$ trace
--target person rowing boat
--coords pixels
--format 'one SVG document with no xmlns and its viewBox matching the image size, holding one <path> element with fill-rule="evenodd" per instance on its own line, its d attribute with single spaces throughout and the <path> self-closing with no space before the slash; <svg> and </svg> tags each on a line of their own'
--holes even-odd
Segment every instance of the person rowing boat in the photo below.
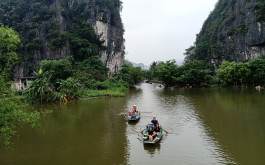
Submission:
<svg viewBox="0 0 265 165">
<path fill-rule="evenodd" d="M 136 105 L 134 105 L 131 112 L 129 112 L 128 119 L 128 121 L 138 121 L 140 118 L 140 113 L 137 109 Z"/>
<path fill-rule="evenodd" d="M 137 110 L 136 105 L 133 105 L 132 112 L 130 113 L 131 119 L 132 119 L 136 118 Z"/>
</svg>

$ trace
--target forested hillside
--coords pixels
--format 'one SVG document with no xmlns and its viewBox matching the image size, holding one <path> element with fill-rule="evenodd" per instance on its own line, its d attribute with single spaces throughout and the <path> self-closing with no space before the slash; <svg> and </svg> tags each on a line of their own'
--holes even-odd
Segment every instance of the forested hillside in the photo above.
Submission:
<svg viewBox="0 0 265 165">
<path fill-rule="evenodd" d="M 115 75 L 123 63 L 124 58 L 123 33 L 123 27 L 120 16 L 121 4 L 120 0 L 33 0 L 0 0 L 0 21 L 3 25 L 8 26 L 17 31 L 21 39 L 22 44 L 19 49 L 20 59 L 20 67 L 17 67 L 15 73 L 15 78 L 19 78 L 25 76 L 31 76 L 34 70 L 39 70 L 41 60 L 63 59 L 69 56 L 73 56 L 76 61 L 81 61 L 93 56 L 98 56 L 106 67 L 107 66 L 110 70 L 110 75 Z"/>
<path fill-rule="evenodd" d="M 200 32 L 197 36 L 196 40 L 195 45 L 186 50 L 186 61 L 190 61 L 195 59 L 204 61 L 207 63 L 213 62 L 211 63 L 219 64 L 225 60 L 240 62 L 246 62 L 258 57 L 265 55 L 265 28 L 264 24 L 265 18 L 265 0 L 219 0 L 214 9 L 204 23 Z"/>
</svg>

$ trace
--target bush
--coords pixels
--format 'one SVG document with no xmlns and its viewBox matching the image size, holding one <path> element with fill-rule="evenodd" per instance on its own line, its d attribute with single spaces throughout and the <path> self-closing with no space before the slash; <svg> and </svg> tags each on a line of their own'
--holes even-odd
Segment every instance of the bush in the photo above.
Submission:
<svg viewBox="0 0 265 165">
<path fill-rule="evenodd" d="M 74 66 L 75 73 L 78 73 L 84 77 L 82 77 L 78 75 L 75 76 L 79 79 L 83 79 L 85 81 L 91 81 L 91 79 L 94 79 L 98 81 L 103 81 L 107 79 L 107 75 L 108 69 L 100 60 L 97 56 L 93 56 L 81 62 L 76 62 Z M 88 79 L 84 79 L 85 76 Z"/>
<path fill-rule="evenodd" d="M 80 97 L 79 94 L 79 90 L 80 90 L 82 86 L 77 79 L 71 78 L 72 77 L 65 79 L 67 80 L 63 80 L 59 83 L 60 85 L 59 90 L 60 96 L 61 94 L 61 99 L 65 98 L 69 101 L 74 99 L 78 99 Z"/>
<path fill-rule="evenodd" d="M 255 59 L 253 60 L 249 63 L 251 71 L 250 76 L 251 74 L 251 79 L 250 77 L 251 83 L 253 83 L 255 85 L 265 85 L 265 61 L 264 57 L 261 57 L 261 59 Z"/>
<path fill-rule="evenodd" d="M 130 64 L 126 64 L 122 66 L 122 68 L 119 73 L 118 76 L 119 79 L 125 82 L 130 86 L 132 86 L 136 84 L 142 80 L 143 80 L 143 72 L 140 67 L 134 67 Z"/>
<path fill-rule="evenodd" d="M 32 83 L 29 87 L 24 93 L 25 96 L 26 94 L 26 98 L 27 102 L 32 103 L 43 103 L 59 101 L 60 97 L 60 96 L 56 91 L 55 84 L 51 82 L 51 79 L 52 75 L 48 72 L 44 72 L 46 73 L 41 73 L 37 74 L 36 72 L 37 79 L 32 82 Z"/>
<path fill-rule="evenodd" d="M 231 62 L 225 61 L 220 65 L 218 70 L 217 71 L 217 78 L 219 85 L 224 86 L 236 86 L 240 83 L 241 85 L 246 84 L 248 83 L 250 79 L 250 75 L 251 71 L 249 65 L 249 63 L 241 63 Z"/>
<path fill-rule="evenodd" d="M 97 82 L 94 84 L 92 89 L 104 90 L 112 88 L 117 88 L 126 87 L 124 88 L 128 87 L 128 84 L 122 80 L 118 80 L 113 78 L 110 78 L 108 79 L 103 82 Z"/>
<path fill-rule="evenodd" d="M 192 62 L 188 62 L 183 65 L 184 66 L 179 67 L 179 71 L 178 72 L 180 77 L 177 78 L 177 82 L 184 85 L 189 84 L 195 86 L 203 86 L 211 84 L 213 80 L 211 68 L 210 68 L 201 61 L 197 60 L 193 60 Z"/>
<path fill-rule="evenodd" d="M 155 74 L 158 78 L 158 80 L 162 81 L 164 83 L 168 86 L 172 86 L 176 84 L 177 82 L 176 76 L 177 78 L 178 76 L 178 66 L 174 63 L 176 63 L 175 60 L 170 60 L 172 61 L 168 61 L 165 63 L 163 62 L 158 64 L 155 68 Z"/>
<path fill-rule="evenodd" d="M 60 60 L 43 60 L 41 63 L 41 67 L 40 67 L 44 73 L 47 72 L 48 72 L 50 76 L 50 80 L 52 84 L 55 84 L 61 80 L 65 80 L 73 75 L 73 71 L 72 64 L 71 65 L 73 58 L 71 57 L 68 58 Z"/>
<path fill-rule="evenodd" d="M 254 5 L 256 20 L 260 22 L 264 22 L 265 20 L 265 0 L 259 0 L 259 2 L 258 2 Z"/>
</svg>

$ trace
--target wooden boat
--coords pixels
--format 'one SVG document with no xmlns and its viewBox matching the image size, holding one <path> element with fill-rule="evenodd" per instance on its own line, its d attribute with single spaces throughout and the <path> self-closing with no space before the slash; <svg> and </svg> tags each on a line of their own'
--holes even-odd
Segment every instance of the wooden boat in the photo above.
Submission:
<svg viewBox="0 0 265 165">
<path fill-rule="evenodd" d="M 141 112 L 137 111 L 136 116 L 135 118 L 131 118 L 130 113 L 130 111 L 128 117 L 128 121 L 138 121 L 140 118 L 140 113 Z"/>
<path fill-rule="evenodd" d="M 143 134 L 144 134 L 143 137 L 143 142 L 146 144 L 156 144 L 157 143 L 162 139 L 163 135 L 163 130 L 161 125 L 158 127 L 160 127 L 160 131 L 158 135 L 157 134 L 158 138 L 156 141 L 151 142 L 147 135 L 148 130 L 146 128 L 145 130 Z"/>
</svg>

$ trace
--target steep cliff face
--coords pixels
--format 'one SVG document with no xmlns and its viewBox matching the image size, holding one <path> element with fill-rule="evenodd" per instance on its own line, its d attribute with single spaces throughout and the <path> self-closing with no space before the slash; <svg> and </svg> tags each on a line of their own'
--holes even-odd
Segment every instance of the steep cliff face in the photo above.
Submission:
<svg viewBox="0 0 265 165">
<path fill-rule="evenodd" d="M 195 47 L 192 52 L 187 53 L 188 55 L 187 59 L 190 60 L 195 59 L 204 60 L 208 62 L 217 63 L 217 64 L 225 60 L 230 60 L 240 62 L 245 62 L 258 57 L 265 54 L 265 9 L 265 0 L 219 0 L 215 7 L 214 11 L 210 13 L 202 28 L 200 33 L 198 35 L 195 43 Z"/>
<path fill-rule="evenodd" d="M 45 0 L 13 0 L 15 1 L 2 0 L 0 6 L 0 22 L 13 28 L 18 31 L 22 39 L 23 45 L 21 51 L 23 64 L 16 68 L 15 78 L 30 76 L 34 70 L 38 70 L 40 63 L 40 61 L 48 59 L 61 59 L 72 56 L 82 59 L 88 56 L 98 55 L 103 63 L 110 69 L 109 76 L 115 76 L 123 64 L 124 62 L 124 52 L 123 25 L 120 17 L 121 3 L 119 0 Z"/>
<path fill-rule="evenodd" d="M 90 21 L 92 24 L 95 30 L 98 35 L 101 35 L 101 39 L 104 40 L 104 45 L 107 49 L 108 50 L 101 51 L 100 56 L 101 61 L 110 69 L 109 75 L 111 76 L 115 76 L 121 68 L 121 67 L 124 63 L 125 58 L 124 57 L 125 51 L 123 33 L 123 29 L 120 27 L 112 27 L 110 23 L 111 22 L 103 22 L 101 17 L 101 19 L 91 19 Z"/>
</svg>

